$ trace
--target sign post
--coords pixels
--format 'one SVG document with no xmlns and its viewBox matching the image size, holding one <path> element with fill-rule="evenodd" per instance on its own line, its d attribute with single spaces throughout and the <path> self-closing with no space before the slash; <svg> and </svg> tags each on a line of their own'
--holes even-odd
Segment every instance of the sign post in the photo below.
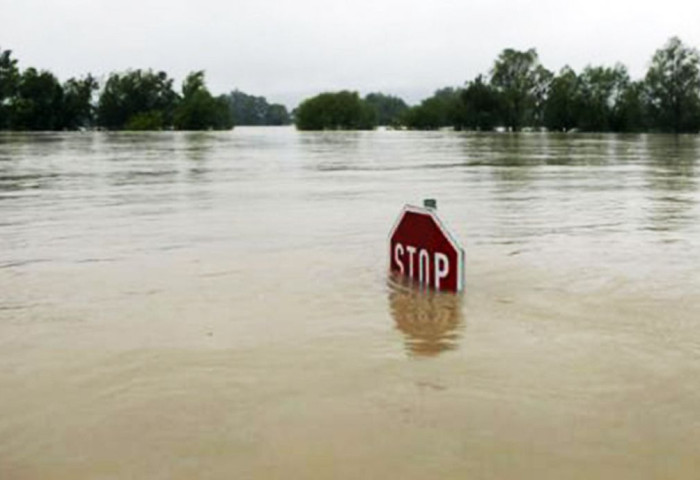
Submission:
<svg viewBox="0 0 700 480">
<path fill-rule="evenodd" d="M 464 287 L 464 251 L 440 220 L 435 211 L 435 200 L 425 203 L 431 207 L 418 207 L 406 205 L 403 209 L 392 229 L 389 236 L 390 271 L 415 281 L 423 286 L 441 291 L 461 292 Z"/>
</svg>

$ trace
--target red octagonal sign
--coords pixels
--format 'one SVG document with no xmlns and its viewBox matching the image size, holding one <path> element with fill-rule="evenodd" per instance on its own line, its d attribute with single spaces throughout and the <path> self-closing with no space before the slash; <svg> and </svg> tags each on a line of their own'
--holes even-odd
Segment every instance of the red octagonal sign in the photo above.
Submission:
<svg viewBox="0 0 700 480">
<path fill-rule="evenodd" d="M 464 251 L 440 220 L 433 209 L 405 206 L 390 233 L 390 271 L 414 280 L 420 284 L 439 290 L 458 292 L 462 290 L 464 285 Z"/>
</svg>

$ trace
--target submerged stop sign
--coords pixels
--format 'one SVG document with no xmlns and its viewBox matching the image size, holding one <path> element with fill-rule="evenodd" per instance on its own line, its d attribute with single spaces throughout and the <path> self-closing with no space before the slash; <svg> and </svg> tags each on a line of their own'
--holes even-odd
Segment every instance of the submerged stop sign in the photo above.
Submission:
<svg viewBox="0 0 700 480">
<path fill-rule="evenodd" d="M 423 285 L 439 290 L 457 292 L 463 290 L 464 276 L 464 253 L 457 241 L 453 238 L 432 209 L 409 206 L 405 206 L 390 233 L 390 271 L 414 280 Z"/>
</svg>

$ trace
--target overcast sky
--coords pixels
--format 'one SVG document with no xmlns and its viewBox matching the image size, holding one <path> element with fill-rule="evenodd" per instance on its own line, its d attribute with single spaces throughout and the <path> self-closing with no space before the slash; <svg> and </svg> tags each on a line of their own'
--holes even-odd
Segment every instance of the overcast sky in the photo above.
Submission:
<svg viewBox="0 0 700 480">
<path fill-rule="evenodd" d="M 568 63 L 578 71 L 586 65 L 624 63 L 634 78 L 643 76 L 653 52 L 675 34 L 690 46 L 700 47 L 700 1 L 676 0 L 654 1 L 610 0 L 567 1 L 563 0 L 420 0 L 205 0 L 189 1 L 153 0 L 0 0 L 0 48 L 12 50 L 22 69 L 31 66 L 50 70 L 63 80 L 90 72 L 98 76 L 131 68 L 150 68 L 166 71 L 179 82 L 189 71 L 204 69 L 211 92 L 224 93 L 234 88 L 294 107 L 302 98 L 327 90 L 350 89 L 364 93 L 379 91 L 402 96 L 412 104 L 430 95 L 437 88 L 460 85 L 480 73 L 487 73 L 501 49 L 536 47 L 543 65 L 555 71 Z"/>
</svg>

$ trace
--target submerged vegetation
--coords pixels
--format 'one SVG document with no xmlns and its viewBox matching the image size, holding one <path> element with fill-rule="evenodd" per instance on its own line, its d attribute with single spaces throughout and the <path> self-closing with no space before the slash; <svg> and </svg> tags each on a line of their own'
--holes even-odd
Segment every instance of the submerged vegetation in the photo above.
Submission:
<svg viewBox="0 0 700 480">
<path fill-rule="evenodd" d="M 376 126 L 375 112 L 369 104 L 359 97 L 358 92 L 341 91 L 336 93 L 323 93 L 303 101 L 295 111 L 295 118 L 297 129 L 304 130 L 338 129 L 345 130 L 369 130 Z"/>
<path fill-rule="evenodd" d="M 93 75 L 70 79 L 62 83 L 50 72 L 31 67 L 21 71 L 10 51 L 0 49 L 0 130 L 71 130 L 85 128 L 100 128 L 114 130 L 151 130 L 168 129 L 189 130 L 230 129 L 235 125 L 288 125 L 293 120 L 299 130 L 347 129 L 362 130 L 383 126 L 412 129 L 503 130 L 544 129 L 552 131 L 697 133 L 700 129 L 700 53 L 674 36 L 653 55 L 644 79 L 632 80 L 624 64 L 590 66 L 578 72 L 567 66 L 554 73 L 541 64 L 536 50 L 505 49 L 498 56 L 488 74 L 480 74 L 462 86 L 441 88 L 417 105 L 410 107 L 400 98 L 380 93 L 371 93 L 363 97 L 353 91 L 325 92 L 304 100 L 291 116 L 284 105 L 266 103 L 265 99 L 235 90 L 225 95 L 213 96 L 206 86 L 204 71 L 192 72 L 183 82 L 179 92 L 174 89 L 174 81 L 164 72 L 136 70 L 110 74 L 101 85 Z"/>
<path fill-rule="evenodd" d="M 388 116 L 376 116 L 373 125 L 391 125 L 414 129 L 435 129 L 449 127 L 456 129 L 489 131 L 498 128 L 514 131 L 525 129 L 545 129 L 553 131 L 620 132 L 652 132 L 697 133 L 700 128 L 700 56 L 696 49 L 687 46 L 674 36 L 653 55 L 646 76 L 640 80 L 632 80 L 626 67 L 619 63 L 613 66 L 586 66 L 579 74 L 567 65 L 555 74 L 542 65 L 535 49 L 521 51 L 510 49 L 503 50 L 494 63 L 488 75 L 480 75 L 458 88 L 449 87 L 440 89 L 419 104 L 408 109 L 397 110 Z M 340 127 L 336 122 L 326 122 L 328 111 L 320 108 L 312 118 L 297 119 L 297 127 L 304 129 L 310 124 L 315 128 L 331 129 Z M 374 106 L 369 96 L 363 102 Z M 346 125 L 359 122 L 357 117 Z"/>
<path fill-rule="evenodd" d="M 400 98 L 380 93 L 372 93 L 361 99 L 357 92 L 341 91 L 322 93 L 303 101 L 294 112 L 295 124 L 299 130 L 370 130 L 379 125 L 397 127 L 401 126 L 400 118 L 409 108 L 405 102 Z"/>
<path fill-rule="evenodd" d="M 239 124 L 290 124 L 286 107 L 279 105 L 270 105 L 261 97 L 252 97 L 237 91 L 227 95 L 213 96 L 207 87 L 203 70 L 192 72 L 183 81 L 179 92 L 175 90 L 174 81 L 166 72 L 141 69 L 109 74 L 101 86 L 92 74 L 61 83 L 52 73 L 30 67 L 21 72 L 10 50 L 0 50 L 0 130 L 73 130 L 87 128 L 98 128 L 112 130 L 224 130 L 233 128 L 235 118 L 240 120 Z M 241 98 L 251 98 L 266 110 L 264 116 L 252 122 L 245 116 L 240 115 L 237 100 Z"/>
<path fill-rule="evenodd" d="M 275 126 L 284 125 L 288 125 L 292 122 L 286 107 L 280 104 L 269 104 L 264 97 L 249 95 L 238 90 L 235 90 L 223 97 L 227 103 L 234 122 L 237 125 L 253 126 L 260 125 L 271 125 Z"/>
</svg>

